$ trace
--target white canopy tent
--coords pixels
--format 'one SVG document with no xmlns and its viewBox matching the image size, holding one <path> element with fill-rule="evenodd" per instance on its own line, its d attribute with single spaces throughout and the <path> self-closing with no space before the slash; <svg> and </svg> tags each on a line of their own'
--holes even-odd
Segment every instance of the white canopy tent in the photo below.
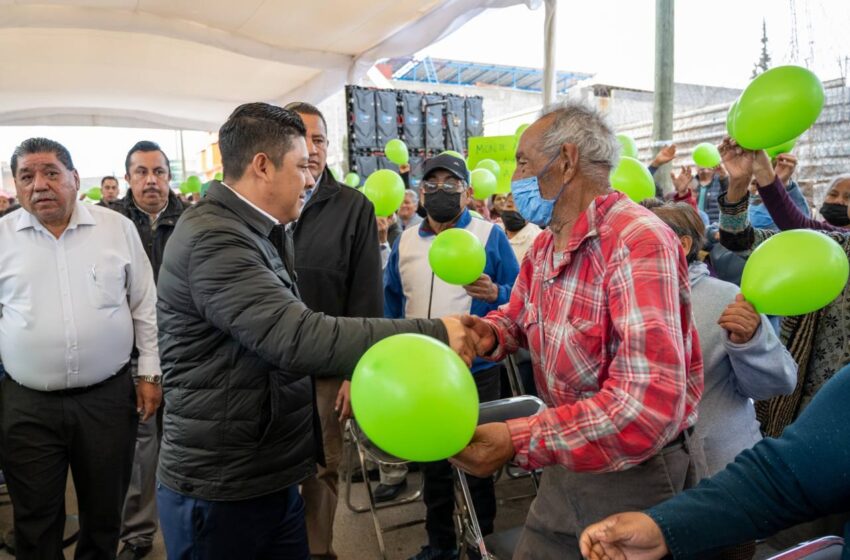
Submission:
<svg viewBox="0 0 850 560">
<path fill-rule="evenodd" d="M 237 104 L 257 99 L 282 104 L 295 99 L 317 102 L 339 90 L 346 83 L 357 83 L 378 59 L 411 54 L 447 35 L 485 9 L 524 4 L 535 10 L 542 0 L 168 0 L 0 0 L 0 58 L 3 62 L 3 78 L 0 82 L 0 125 L 48 125 L 127 126 L 215 130 Z"/>
</svg>

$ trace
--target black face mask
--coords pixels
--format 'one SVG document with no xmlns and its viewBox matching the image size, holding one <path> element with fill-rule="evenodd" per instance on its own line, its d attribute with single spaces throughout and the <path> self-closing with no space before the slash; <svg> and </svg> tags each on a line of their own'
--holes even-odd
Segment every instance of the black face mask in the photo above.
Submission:
<svg viewBox="0 0 850 560">
<path fill-rule="evenodd" d="M 506 230 L 512 232 L 517 232 L 524 228 L 528 222 L 524 219 L 520 213 L 516 211 L 510 211 L 506 210 L 501 213 L 501 218 Z"/>
<path fill-rule="evenodd" d="M 848 206 L 843 204 L 829 203 L 824 202 L 819 211 L 828 224 L 838 227 L 847 227 L 850 223 L 850 216 L 848 216 Z"/>
<path fill-rule="evenodd" d="M 428 216 L 438 223 L 446 223 L 450 222 L 460 214 L 461 210 L 460 201 L 461 197 L 461 193 L 448 193 L 443 190 L 438 190 L 437 192 L 425 195 L 424 207 L 427 212 Z"/>
</svg>

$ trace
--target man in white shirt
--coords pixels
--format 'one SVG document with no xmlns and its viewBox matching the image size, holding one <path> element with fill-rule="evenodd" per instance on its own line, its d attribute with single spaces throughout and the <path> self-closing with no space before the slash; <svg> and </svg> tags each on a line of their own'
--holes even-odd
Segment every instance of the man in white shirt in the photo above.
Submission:
<svg viewBox="0 0 850 560">
<path fill-rule="evenodd" d="M 10 161 L 21 209 L 0 218 L 0 240 L 5 248 L 0 258 L 0 356 L 7 372 L 0 386 L 0 449 L 14 513 L 17 558 L 61 558 L 65 490 L 69 466 L 72 472 L 79 503 L 81 531 L 76 553 L 77 558 L 114 558 L 121 524 L 121 511 L 130 476 L 137 422 L 154 414 L 161 398 L 155 305 L 156 293 L 151 268 L 133 223 L 112 210 L 78 203 L 79 176 L 65 146 L 44 138 L 30 138 L 17 147 Z M 139 353 L 139 382 L 136 390 L 129 374 L 130 353 L 135 343 Z"/>
</svg>

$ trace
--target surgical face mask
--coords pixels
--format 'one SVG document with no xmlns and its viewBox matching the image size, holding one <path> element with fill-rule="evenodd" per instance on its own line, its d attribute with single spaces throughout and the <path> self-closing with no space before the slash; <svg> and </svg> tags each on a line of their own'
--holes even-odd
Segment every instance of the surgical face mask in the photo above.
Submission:
<svg viewBox="0 0 850 560">
<path fill-rule="evenodd" d="M 424 207 L 429 217 L 439 223 L 446 223 L 450 222 L 460 214 L 461 210 L 460 199 L 461 201 L 461 193 L 448 193 L 443 190 L 438 190 L 437 192 L 425 195 L 424 203 Z"/>
<path fill-rule="evenodd" d="M 546 227 L 550 223 L 555 203 L 568 185 L 564 184 L 555 198 L 550 200 L 541 197 L 538 177 L 544 174 L 559 155 L 557 153 L 543 169 L 539 175 L 512 181 L 511 189 L 516 207 L 519 212 L 525 219 L 542 227 Z"/>
<path fill-rule="evenodd" d="M 506 230 L 512 232 L 516 232 L 522 230 L 528 222 L 523 217 L 520 212 L 510 210 L 506 210 L 501 212 L 501 218 Z"/>
<path fill-rule="evenodd" d="M 841 204 L 824 202 L 819 210 L 820 213 L 827 222 L 832 225 L 838 227 L 847 227 L 850 223 L 850 216 L 848 216 L 848 206 Z"/>
</svg>

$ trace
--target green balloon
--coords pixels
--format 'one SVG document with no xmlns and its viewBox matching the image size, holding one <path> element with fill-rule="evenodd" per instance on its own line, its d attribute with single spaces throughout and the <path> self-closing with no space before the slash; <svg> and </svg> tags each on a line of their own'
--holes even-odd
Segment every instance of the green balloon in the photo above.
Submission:
<svg viewBox="0 0 850 560">
<path fill-rule="evenodd" d="M 179 188 L 181 193 L 184 194 L 189 194 L 192 192 L 189 186 L 188 181 L 185 181 L 180 184 Z"/>
<path fill-rule="evenodd" d="M 501 168 L 498 162 L 494 160 L 490 159 L 483 159 L 476 164 L 476 169 L 485 169 L 490 171 L 494 176 L 498 177 L 501 172 Z"/>
<path fill-rule="evenodd" d="M 464 156 L 460 153 L 456 151 L 450 150 L 446 150 L 437 155 L 450 155 L 465 161 L 465 160 Z"/>
<path fill-rule="evenodd" d="M 775 158 L 778 154 L 790 153 L 794 147 L 798 139 L 798 137 L 783 144 L 769 148 L 765 150 L 770 158 Z"/>
<path fill-rule="evenodd" d="M 398 139 L 392 139 L 385 145 L 385 155 L 391 162 L 397 165 L 403 165 L 409 163 L 409 154 L 407 145 L 402 141 Z"/>
<path fill-rule="evenodd" d="M 186 183 L 189 193 L 195 193 L 200 191 L 202 184 L 202 182 L 199 177 L 194 175 L 190 175 L 186 180 L 185 184 Z"/>
<path fill-rule="evenodd" d="M 429 251 L 428 258 L 430 266 L 437 277 L 450 284 L 457 285 L 468 285 L 479 279 L 484 270 L 486 262 L 486 256 L 484 247 L 478 238 L 471 232 L 461 228 L 451 228 L 440 233 L 434 240 Z"/>
<path fill-rule="evenodd" d="M 473 189 L 473 198 L 480 200 L 485 200 L 496 193 L 497 185 L 497 178 L 489 169 L 477 168 L 470 173 L 471 179 L 471 185 Z"/>
<path fill-rule="evenodd" d="M 456 353 L 443 343 L 420 334 L 399 334 L 384 339 L 375 344 L 362 356 L 355 369 L 351 383 L 351 402 L 354 414 L 361 428 L 370 441 L 389 454 L 408 461 L 429 462 L 445 459 L 456 454 L 469 444 L 478 421 L 478 394 L 474 380 L 469 370 Z"/>
<path fill-rule="evenodd" d="M 825 234 L 811 230 L 789 230 L 775 235 L 758 246 L 747 260 L 742 276 L 741 291 L 745 298 L 761 313 L 783 316 L 802 315 L 822 308 L 834 300 L 846 287 L 850 270 L 848 258 L 842 247 Z"/>
<path fill-rule="evenodd" d="M 636 159 L 628 157 L 621 157 L 618 166 L 612 172 L 610 176 L 610 181 L 613 188 L 625 194 L 633 201 L 638 203 L 645 199 L 655 197 L 655 184 L 652 176 L 646 167 Z"/>
<path fill-rule="evenodd" d="M 217 181 L 222 181 L 223 179 L 223 173 L 221 172 L 217 172 L 216 174 L 215 172 L 214 179 Z"/>
<path fill-rule="evenodd" d="M 624 134 L 618 134 L 617 139 L 621 145 L 621 156 L 633 158 L 637 159 L 638 155 L 638 149 L 634 140 L 632 137 Z"/>
<path fill-rule="evenodd" d="M 738 144 L 745 148 L 753 150 L 764 149 L 779 145 L 799 136 L 809 128 L 817 119 L 824 105 L 824 90 L 822 84 L 815 74 L 805 68 L 794 66 L 782 66 L 768 70 L 754 79 L 741 94 L 734 117 L 734 137 Z"/>
<path fill-rule="evenodd" d="M 727 113 L 726 126 L 728 136 L 732 138 L 736 138 L 735 129 L 735 117 L 737 109 L 738 103 L 738 99 L 732 103 Z"/>
<path fill-rule="evenodd" d="M 475 218 L 480 219 L 484 219 L 483 215 L 482 215 L 478 212 L 474 210 L 469 210 L 470 215 Z"/>
<path fill-rule="evenodd" d="M 721 158 L 718 148 L 714 145 L 710 143 L 700 143 L 695 148 L 693 152 L 693 159 L 697 166 L 704 168 L 713 168 L 720 164 Z"/>
<path fill-rule="evenodd" d="M 353 172 L 350 172 L 345 175 L 344 182 L 347 186 L 352 187 L 358 187 L 360 183 L 360 178 L 358 174 Z"/>
<path fill-rule="evenodd" d="M 387 169 L 383 169 L 373 172 L 366 180 L 364 186 L 364 193 L 374 206 L 376 216 L 383 217 L 389 216 L 398 210 L 404 199 L 404 182 L 397 172 Z"/>
<path fill-rule="evenodd" d="M 530 124 L 525 123 L 527 124 L 522 124 L 517 128 L 515 132 L 515 136 L 516 136 L 518 140 L 519 138 L 530 126 Z"/>
<path fill-rule="evenodd" d="M 92 200 L 97 201 L 102 201 L 102 193 L 100 187 L 92 187 L 86 191 L 86 197 Z"/>
</svg>

